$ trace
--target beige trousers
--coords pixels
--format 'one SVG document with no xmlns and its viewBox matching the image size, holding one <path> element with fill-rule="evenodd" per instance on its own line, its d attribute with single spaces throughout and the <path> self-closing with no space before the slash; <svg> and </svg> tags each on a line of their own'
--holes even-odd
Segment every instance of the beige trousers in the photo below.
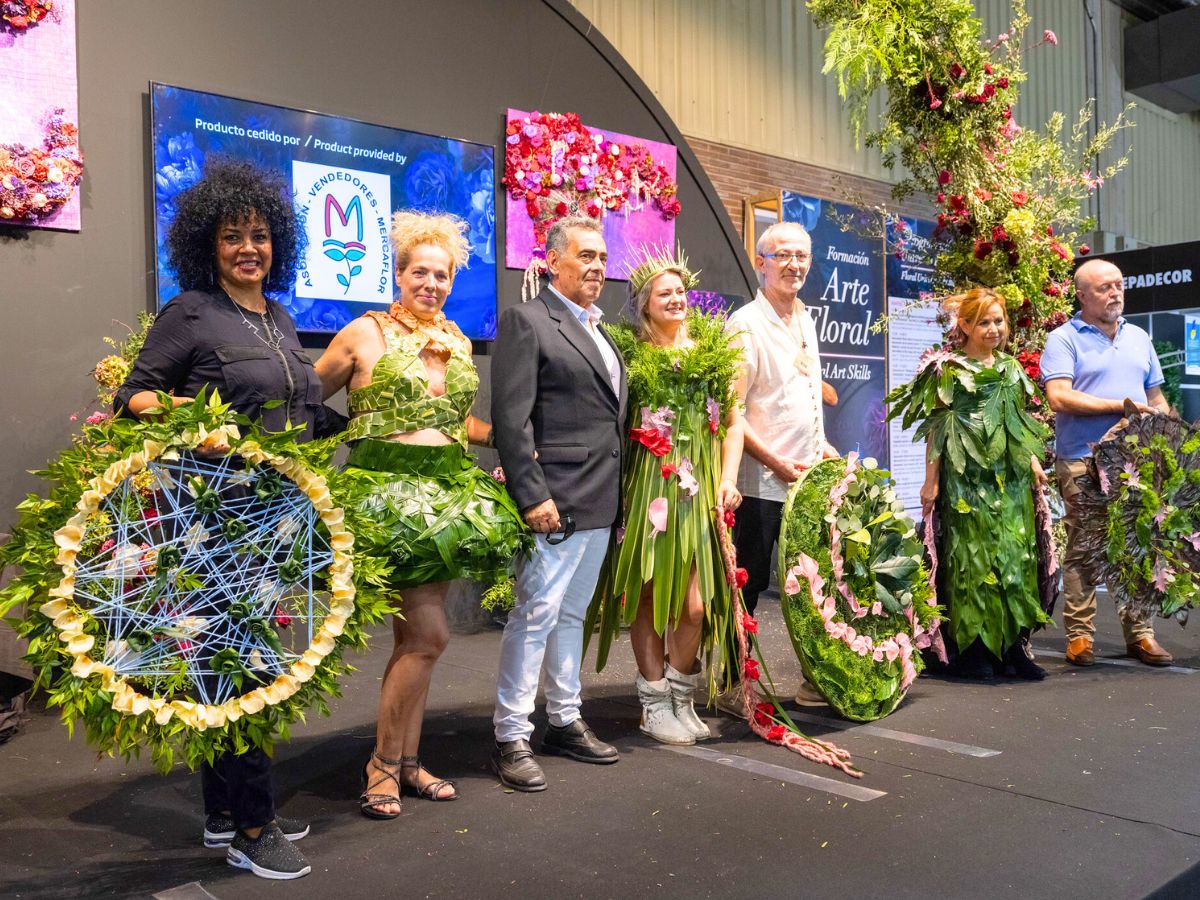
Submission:
<svg viewBox="0 0 1200 900">
<path fill-rule="evenodd" d="M 1082 568 L 1082 555 L 1077 546 L 1078 516 L 1076 501 L 1081 491 L 1074 480 L 1087 471 L 1087 459 L 1056 459 L 1055 472 L 1066 509 L 1065 522 L 1067 534 L 1067 547 L 1062 561 L 1063 583 L 1063 624 L 1068 642 L 1081 637 L 1092 639 L 1095 631 L 1096 601 L 1095 586 L 1089 582 Z M 1152 624 L 1134 619 L 1118 599 L 1118 615 L 1127 645 L 1154 635 Z M 1117 585 L 1108 585 L 1110 594 L 1119 598 Z"/>
</svg>

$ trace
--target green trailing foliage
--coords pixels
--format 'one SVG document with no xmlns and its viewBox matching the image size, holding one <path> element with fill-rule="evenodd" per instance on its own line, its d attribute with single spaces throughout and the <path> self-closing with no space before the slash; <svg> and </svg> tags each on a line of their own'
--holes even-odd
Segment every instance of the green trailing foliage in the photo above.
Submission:
<svg viewBox="0 0 1200 900">
<path fill-rule="evenodd" d="M 981 284 L 1004 295 L 1013 327 L 1014 345 L 1036 353 L 1044 346 L 1045 333 L 1065 321 L 1073 301 L 1072 269 L 1075 255 L 1088 253 L 1079 236 L 1094 226 L 1084 211 L 1088 197 L 1127 164 L 1127 157 L 1101 163 L 1118 131 L 1132 125 L 1125 110 L 1112 125 L 1093 125 L 1090 101 L 1070 125 L 1063 113 L 1055 112 L 1040 131 L 1017 125 L 1019 90 L 1028 78 L 1023 63 L 1026 30 L 1032 25 L 1024 0 L 1014 0 L 1009 28 L 992 38 L 983 38 L 983 26 L 970 0 L 809 0 L 807 5 L 820 26 L 827 27 L 824 72 L 836 74 L 856 135 L 881 152 L 885 167 L 903 172 L 892 193 L 897 202 L 918 194 L 929 198 L 938 210 L 934 262 L 938 284 L 959 292 Z M 877 122 L 868 123 L 870 102 L 883 91 L 887 101 Z M 1036 45 L 1050 52 L 1059 39 L 1047 28 Z"/>
</svg>

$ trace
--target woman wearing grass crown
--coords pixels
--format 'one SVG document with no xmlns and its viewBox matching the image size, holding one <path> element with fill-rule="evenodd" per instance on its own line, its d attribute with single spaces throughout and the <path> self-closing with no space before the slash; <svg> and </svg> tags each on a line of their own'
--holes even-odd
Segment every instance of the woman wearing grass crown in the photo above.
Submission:
<svg viewBox="0 0 1200 900">
<path fill-rule="evenodd" d="M 951 337 L 961 349 L 933 348 L 923 357 L 915 379 L 888 395 L 892 418 L 903 414 L 904 427 L 921 420 L 913 440 L 927 439 L 926 478 L 920 494 L 924 517 L 938 524 L 938 600 L 947 607 L 958 656 L 950 672 L 967 678 L 988 678 L 1010 666 L 1018 678 L 1041 680 L 1045 674 L 1025 653 L 1029 632 L 1047 620 L 1040 598 L 1049 573 L 1039 570 L 1039 559 L 1052 569 L 1051 550 L 1039 555 L 1037 508 L 1045 503 L 1042 491 L 1047 479 L 1040 463 L 1048 430 L 1025 410 L 1036 389 L 1014 357 L 1000 352 L 1009 332 L 1004 297 L 984 287 L 945 300 L 943 308 L 957 317 Z"/>
<path fill-rule="evenodd" d="M 444 606 L 451 580 L 462 576 L 493 583 L 510 577 L 515 554 L 524 551 L 532 541 L 503 485 L 475 465 L 466 452 L 468 442 L 491 446 L 490 425 L 469 415 L 479 383 L 469 340 L 442 311 L 458 269 L 466 265 L 470 252 L 465 222 L 455 217 L 402 211 L 394 214 L 391 233 L 399 299 L 385 312 L 371 311 L 341 329 L 315 367 L 328 396 L 346 386 L 351 420 L 347 433 L 351 448 L 343 478 L 354 508 L 374 526 L 357 540 L 394 564 L 389 587 L 402 594 L 402 616 L 393 620 L 394 649 L 383 678 L 375 747 L 362 772 L 361 813 L 373 819 L 394 819 L 400 814 L 402 791 L 437 802 L 457 799 L 455 785 L 426 771 L 417 756 L 427 694 L 433 669 L 449 638 Z"/>
<path fill-rule="evenodd" d="M 676 259 L 665 250 L 644 253 L 644 261 L 630 275 L 629 324 L 609 329 L 627 364 L 633 421 L 623 477 L 624 526 L 610 546 L 584 632 L 590 635 L 593 623 L 599 622 L 597 670 L 605 665 L 611 643 L 623 622 L 628 625 L 639 672 L 636 683 L 643 708 L 641 731 L 668 744 L 690 744 L 711 736 L 693 709 L 693 696 L 700 680 L 698 658 L 702 644 L 707 650 L 710 682 L 733 643 L 732 603 L 713 517 L 720 510 L 735 510 L 742 500 L 735 483 L 742 450 L 742 428 L 732 388 L 739 351 L 730 346 L 721 321 L 687 309 L 687 291 L 698 283 L 682 254 Z"/>
</svg>

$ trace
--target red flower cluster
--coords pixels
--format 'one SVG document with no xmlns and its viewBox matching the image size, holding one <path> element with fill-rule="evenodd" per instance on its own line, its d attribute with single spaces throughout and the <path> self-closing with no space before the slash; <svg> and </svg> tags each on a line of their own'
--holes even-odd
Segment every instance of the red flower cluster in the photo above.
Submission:
<svg viewBox="0 0 1200 900">
<path fill-rule="evenodd" d="M 0 6 L 0 18 L 13 30 L 22 32 L 35 25 L 47 16 L 53 5 L 52 0 L 9 0 Z"/>
<path fill-rule="evenodd" d="M 661 473 L 663 478 L 669 478 L 672 474 L 676 474 L 678 470 L 677 464 L 669 463 L 664 463 L 661 467 Z"/>
<path fill-rule="evenodd" d="M 31 148 L 16 143 L 0 144 L 0 220 L 13 220 L 34 223 L 51 215 L 71 199 L 82 177 L 83 163 L 77 144 L 78 137 L 77 126 L 65 121 L 63 108 L 55 109 L 48 120 L 43 148 Z"/>
<path fill-rule="evenodd" d="M 672 445 L 670 438 L 662 435 L 656 428 L 631 428 L 629 434 L 631 440 L 641 444 L 657 457 L 664 457 L 671 451 Z M 664 478 L 668 474 L 664 472 Z"/>
<path fill-rule="evenodd" d="M 1029 378 L 1035 382 L 1040 382 L 1041 378 L 1040 361 L 1041 354 L 1039 351 L 1021 350 L 1017 355 L 1017 359 L 1024 369 Z"/>
<path fill-rule="evenodd" d="M 620 145 L 585 127 L 575 113 L 560 114 L 535 112 L 524 118 L 510 121 L 506 128 L 505 170 L 502 182 L 514 200 L 524 200 L 527 213 L 533 221 L 536 245 L 544 249 L 546 235 L 554 222 L 570 213 L 572 205 L 594 218 L 629 205 L 638 208 L 647 199 L 669 220 L 681 212 L 676 183 L 664 165 L 657 163 L 643 144 Z"/>
<path fill-rule="evenodd" d="M 748 581 L 748 573 L 746 569 L 738 566 L 735 571 L 735 580 L 737 588 L 741 588 L 745 586 Z"/>
<path fill-rule="evenodd" d="M 746 680 L 757 681 L 761 679 L 761 674 L 758 662 L 752 658 L 747 658 L 745 662 L 743 675 Z"/>
<path fill-rule="evenodd" d="M 782 725 L 775 725 L 768 730 L 766 734 L 766 739 L 771 742 L 778 743 L 783 741 L 787 732 L 786 726 Z"/>
<path fill-rule="evenodd" d="M 723 514 L 723 520 L 725 525 L 730 528 L 734 527 L 736 522 L 734 510 L 726 508 Z"/>
<path fill-rule="evenodd" d="M 755 723 L 762 727 L 771 727 L 774 719 L 775 708 L 770 702 L 761 702 L 756 705 L 754 713 Z"/>
<path fill-rule="evenodd" d="M 743 612 L 742 617 L 742 624 L 745 631 L 750 634 L 758 634 L 758 622 L 750 614 Z M 746 570 L 738 570 L 742 572 Z"/>
</svg>

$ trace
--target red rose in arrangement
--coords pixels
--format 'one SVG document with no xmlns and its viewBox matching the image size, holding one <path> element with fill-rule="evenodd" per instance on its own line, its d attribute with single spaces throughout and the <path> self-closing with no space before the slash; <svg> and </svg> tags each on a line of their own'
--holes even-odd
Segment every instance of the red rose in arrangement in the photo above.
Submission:
<svg viewBox="0 0 1200 900">
<path fill-rule="evenodd" d="M 645 446 L 650 452 L 659 457 L 665 457 L 673 447 L 670 438 L 662 435 L 658 430 L 651 428 L 632 428 L 629 433 L 630 439 Z"/>
<path fill-rule="evenodd" d="M 723 516 L 723 520 L 726 526 L 730 528 L 734 527 L 736 521 L 735 512 L 731 509 L 725 509 Z"/>
<path fill-rule="evenodd" d="M 758 623 L 749 613 L 743 613 L 742 622 L 744 630 L 748 633 L 753 634 L 758 634 Z"/>
<path fill-rule="evenodd" d="M 756 681 L 760 679 L 761 675 L 758 662 L 752 658 L 745 659 L 744 676 L 747 680 Z"/>
<path fill-rule="evenodd" d="M 745 586 L 748 581 L 748 573 L 746 569 L 739 566 L 735 571 L 735 575 L 736 585 L 739 589 Z"/>
<path fill-rule="evenodd" d="M 668 478 L 673 474 L 677 473 L 678 467 L 674 464 L 670 463 L 666 463 L 661 466 L 662 477 Z"/>
</svg>

